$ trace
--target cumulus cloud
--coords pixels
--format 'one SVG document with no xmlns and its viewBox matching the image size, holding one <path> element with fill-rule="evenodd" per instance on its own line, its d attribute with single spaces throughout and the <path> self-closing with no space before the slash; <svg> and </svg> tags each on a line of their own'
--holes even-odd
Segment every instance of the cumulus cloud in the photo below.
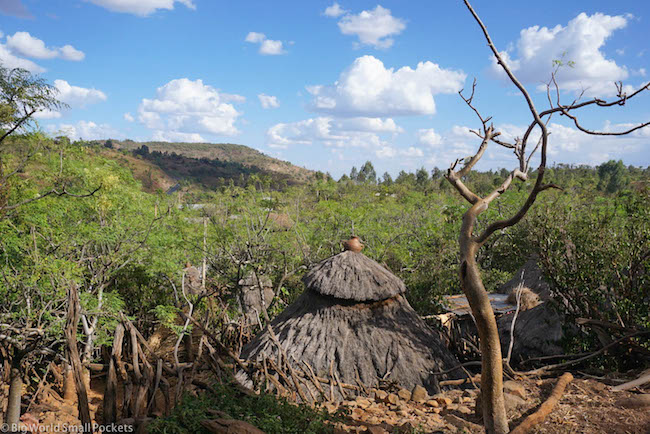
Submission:
<svg viewBox="0 0 650 434">
<path fill-rule="evenodd" d="M 314 96 L 310 106 L 315 111 L 343 116 L 364 116 L 371 117 L 434 114 L 436 110 L 434 94 L 457 93 L 462 87 L 466 76 L 463 72 L 445 69 L 429 61 L 419 63 L 415 69 L 405 66 L 395 71 L 393 68 L 386 68 L 380 60 L 372 56 L 364 56 L 356 59 L 350 67 L 345 70 L 334 84 L 325 86 L 311 86 L 306 89 Z"/>
<path fill-rule="evenodd" d="M 171 81 L 157 89 L 155 99 L 143 99 L 138 109 L 138 120 L 147 127 L 154 130 L 154 136 L 161 140 L 165 137 L 169 140 L 174 140 L 182 137 L 184 141 L 204 141 L 200 134 L 210 134 L 228 136 L 232 136 L 239 133 L 235 123 L 240 114 L 229 101 L 237 100 L 242 101 L 239 95 L 223 94 L 211 86 L 204 84 L 202 80 L 193 81 L 186 78 L 179 78 Z"/>
<path fill-rule="evenodd" d="M 279 55 L 287 53 L 283 46 L 283 42 L 278 40 L 271 40 L 266 38 L 265 34 L 256 32 L 249 32 L 245 38 L 245 42 L 253 43 L 260 45 L 258 52 L 263 55 Z"/>
<path fill-rule="evenodd" d="M 54 134 L 67 136 L 72 140 L 76 140 L 80 139 L 89 140 L 106 139 L 111 138 L 120 139 L 126 137 L 122 133 L 112 127 L 108 124 L 98 124 L 92 121 L 86 121 L 82 120 L 74 124 L 67 124 L 63 123 L 58 125 L 51 125 L 47 127 L 49 131 Z"/>
<path fill-rule="evenodd" d="M 633 155 L 638 156 L 647 143 L 647 139 L 650 135 L 650 128 L 643 128 L 627 136 L 620 137 L 608 136 L 591 136 L 583 133 L 572 126 L 552 122 L 547 126 L 550 133 L 547 153 L 549 166 L 555 161 L 570 164 L 585 164 L 596 165 L 613 158 L 617 159 Z M 446 167 L 457 158 L 463 158 L 474 154 L 480 143 L 480 139 L 470 131 L 469 127 L 456 125 L 449 130 L 442 133 L 440 145 L 432 149 L 428 163 Z M 499 167 L 514 168 L 517 164 L 516 159 L 511 151 L 491 142 L 477 169 L 482 170 Z M 500 138 L 506 141 L 513 142 L 516 137 L 522 137 L 526 129 L 525 125 L 502 124 L 495 127 L 501 134 Z M 603 127 L 598 129 L 605 131 L 620 131 L 630 128 L 632 124 L 623 123 L 617 124 L 606 122 Z M 530 139 L 529 143 L 536 143 L 539 136 L 538 132 L 534 132 Z M 531 163 L 532 167 L 539 163 L 539 149 Z"/>
<path fill-rule="evenodd" d="M 405 149 L 402 149 L 391 146 L 383 146 L 375 152 L 375 155 L 380 158 L 393 158 L 397 157 L 406 158 L 420 158 L 424 156 L 424 152 L 419 148 L 411 146 Z"/>
<path fill-rule="evenodd" d="M 54 87 L 57 92 L 56 98 L 60 101 L 68 105 L 70 109 L 79 108 L 84 108 L 89 105 L 104 101 L 108 98 L 105 93 L 100 90 L 93 88 L 85 88 L 71 85 L 65 80 L 58 79 L 54 81 Z M 36 113 L 35 117 L 39 119 L 53 119 L 62 117 L 62 112 L 54 110 L 44 110 Z"/>
<path fill-rule="evenodd" d="M 348 131 L 360 131 L 380 133 L 392 133 L 396 134 L 401 133 L 405 130 L 396 124 L 394 120 L 390 118 L 381 119 L 383 118 L 356 117 L 358 118 L 338 119 L 335 124 L 339 127 L 337 128 Z"/>
<path fill-rule="evenodd" d="M 437 147 L 442 144 L 442 136 L 436 132 L 433 128 L 428 129 L 419 129 L 416 133 L 419 143 L 426 145 L 430 147 Z"/>
<path fill-rule="evenodd" d="M 392 17 L 390 10 L 378 5 L 372 10 L 363 11 L 358 14 L 345 13 L 337 3 L 325 9 L 325 15 L 332 17 L 344 16 L 338 21 L 338 26 L 341 32 L 346 35 L 356 35 L 359 39 L 358 45 L 368 45 L 378 48 L 388 48 L 392 46 L 394 42 L 391 36 L 400 34 L 406 27 L 405 21 L 399 18 Z"/>
<path fill-rule="evenodd" d="M 291 145 L 306 145 L 319 144 L 324 146 L 337 148 L 350 147 L 377 149 L 388 145 L 379 134 L 397 134 L 403 131 L 401 127 L 397 126 L 393 119 L 367 118 L 335 119 L 331 117 L 317 117 L 291 123 L 278 123 L 267 130 L 267 144 L 273 148 L 287 148 Z"/>
<path fill-rule="evenodd" d="M 30 60 L 17 56 L 4 44 L 0 44 L 0 63 L 6 68 L 10 69 L 17 68 L 21 68 L 29 71 L 33 73 L 41 73 L 46 71 L 46 69 L 37 64 Z"/>
<path fill-rule="evenodd" d="M 58 92 L 57 97 L 59 100 L 69 105 L 73 108 L 82 107 L 99 102 L 107 100 L 105 93 L 100 90 L 93 88 L 85 88 L 71 85 L 65 80 L 58 79 L 54 81 L 54 85 Z"/>
<path fill-rule="evenodd" d="M 339 4 L 335 2 L 331 6 L 327 7 L 323 13 L 325 16 L 332 17 L 338 17 L 346 13 L 346 12 Z"/>
<path fill-rule="evenodd" d="M 511 50 L 502 52 L 505 61 L 522 81 L 536 84 L 548 82 L 554 67 L 554 61 L 559 60 L 566 64 L 570 62 L 572 66 L 563 66 L 558 72 L 557 77 L 561 90 L 579 92 L 585 89 L 588 96 L 607 96 L 615 94 L 613 82 L 626 79 L 629 75 L 626 67 L 618 65 L 613 59 L 607 59 L 601 49 L 608 38 L 616 31 L 625 27 L 630 17 L 626 15 L 613 16 L 597 13 L 590 15 L 581 13 L 565 26 L 559 25 L 552 28 L 535 26 L 524 29 L 520 32 L 520 37 Z M 500 76 L 506 78 L 500 66 L 492 59 L 492 70 Z M 541 85 L 540 89 L 545 89 L 545 85 Z"/>
<path fill-rule="evenodd" d="M 46 59 L 61 58 L 66 60 L 79 61 L 83 60 L 85 56 L 83 52 L 76 49 L 70 45 L 66 45 L 62 47 L 47 47 L 43 41 L 29 34 L 31 33 L 20 31 L 11 36 L 7 36 L 6 46 L 13 52 L 19 55 L 39 59 Z"/>
<path fill-rule="evenodd" d="M 151 139 L 155 141 L 172 142 L 201 143 L 206 141 L 200 134 L 196 133 L 186 133 L 174 131 L 155 131 Z"/>
<path fill-rule="evenodd" d="M 263 109 L 278 108 L 280 105 L 276 96 L 272 96 L 268 95 L 262 93 L 257 95 L 261 105 Z"/>
<path fill-rule="evenodd" d="M 125 112 L 123 116 L 123 119 L 128 122 L 133 122 L 136 120 L 130 112 Z"/>
<path fill-rule="evenodd" d="M 153 13 L 160 9 L 167 10 L 173 10 L 176 3 L 182 4 L 183 5 L 190 9 L 195 10 L 196 6 L 192 0 L 86 0 L 86 1 L 115 12 L 128 13 L 144 17 Z"/>
</svg>

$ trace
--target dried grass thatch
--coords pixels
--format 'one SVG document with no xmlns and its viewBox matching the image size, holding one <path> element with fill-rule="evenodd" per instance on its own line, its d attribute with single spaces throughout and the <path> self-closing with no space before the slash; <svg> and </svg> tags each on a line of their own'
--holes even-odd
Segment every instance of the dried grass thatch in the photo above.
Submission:
<svg viewBox="0 0 650 434">
<path fill-rule="evenodd" d="M 543 272 L 537 262 L 538 258 L 535 256 L 531 256 L 526 262 L 514 275 L 513 278 L 498 288 L 498 292 L 502 294 L 509 294 L 517 287 L 521 285 L 530 289 L 538 295 L 542 301 L 546 301 L 550 299 L 550 285 L 545 281 Z"/>
<path fill-rule="evenodd" d="M 361 253 L 346 251 L 328 258 L 317 265 L 302 279 L 307 288 L 321 294 L 345 300 L 366 301 L 375 301 L 384 300 L 405 292 L 406 288 L 403 282 L 384 267 Z"/>
<path fill-rule="evenodd" d="M 416 313 L 402 294 L 405 290 L 404 283 L 383 267 L 360 253 L 347 251 L 321 262 L 304 279 L 308 289 L 271 323 L 271 327 L 289 360 L 296 364 L 307 363 L 318 376 L 327 378 L 333 373 L 341 382 L 354 385 L 360 382 L 365 386 L 376 387 L 381 380 L 394 381 L 406 389 L 422 384 L 431 394 L 440 392 L 438 381 L 448 377 L 431 375 L 454 367 L 459 363 L 444 344 L 440 333 L 430 328 Z M 250 360 L 278 359 L 280 351 L 269 332 L 264 330 L 242 349 L 242 357 Z"/>
</svg>

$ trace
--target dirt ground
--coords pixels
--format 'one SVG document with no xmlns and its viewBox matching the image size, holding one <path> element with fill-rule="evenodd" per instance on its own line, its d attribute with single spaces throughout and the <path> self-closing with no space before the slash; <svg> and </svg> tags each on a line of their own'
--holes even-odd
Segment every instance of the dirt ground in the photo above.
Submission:
<svg viewBox="0 0 650 434">
<path fill-rule="evenodd" d="M 367 432 L 377 434 L 389 432 L 444 433 L 483 433 L 480 416 L 475 411 L 478 390 L 472 383 L 433 396 L 415 395 L 409 391 L 396 389 L 383 391 L 372 390 L 369 396 L 355 398 L 350 396 L 347 401 L 337 404 L 328 403 L 323 405 L 329 412 L 336 412 L 343 407 L 348 415 L 346 422 L 337 427 L 339 433 Z M 617 384 L 611 379 L 588 378 L 580 373 L 574 373 L 576 378 L 568 385 L 559 403 L 543 423 L 535 427 L 532 432 L 541 434 L 562 433 L 595 433 L 650 434 L 650 407 L 630 408 L 621 403 L 627 399 L 644 394 L 650 394 L 650 384 L 629 391 L 615 392 L 606 383 Z M 508 414 L 511 429 L 516 427 L 526 416 L 535 412 L 550 394 L 558 379 L 559 377 L 540 379 L 522 378 L 506 382 L 506 400 L 509 405 Z M 50 387 L 44 387 L 23 417 L 23 421 L 33 426 L 60 423 L 75 425 L 79 424 L 76 402 L 66 401 Z M 105 373 L 99 373 L 92 376 L 89 394 L 91 418 L 101 420 Z M 156 352 L 168 358 L 175 339 L 170 335 L 164 334 L 151 341 Z M 214 375 L 208 370 L 199 370 L 196 375 L 208 384 Z M 640 373 L 630 373 L 628 380 L 634 379 Z M 155 408 L 164 400 L 157 396 Z M 195 389 L 193 393 L 201 393 L 201 389 Z M 162 414 L 162 410 L 153 413 Z"/>
<path fill-rule="evenodd" d="M 372 432 L 373 434 L 385 432 L 404 432 L 411 428 L 416 432 L 429 433 L 483 432 L 480 417 L 475 414 L 475 405 L 477 394 L 476 389 L 455 389 L 430 398 L 439 404 L 434 407 L 432 402 L 417 403 L 403 400 L 396 405 L 376 401 L 365 409 L 353 402 L 344 403 L 350 410 L 350 422 L 340 427 L 342 432 Z M 611 387 L 593 379 L 577 378 L 570 383 L 558 404 L 544 422 L 533 429 L 533 433 L 582 433 L 586 434 L 605 433 L 629 433 L 650 434 L 650 408 L 626 408 L 621 405 L 622 401 L 640 393 L 650 393 L 650 388 L 621 392 L 612 392 Z M 541 403 L 547 399 L 556 383 L 556 378 L 540 380 L 517 380 L 524 389 L 518 393 L 524 396 L 518 405 L 508 411 L 511 429 L 515 427 L 527 416 L 537 410 Z"/>
</svg>

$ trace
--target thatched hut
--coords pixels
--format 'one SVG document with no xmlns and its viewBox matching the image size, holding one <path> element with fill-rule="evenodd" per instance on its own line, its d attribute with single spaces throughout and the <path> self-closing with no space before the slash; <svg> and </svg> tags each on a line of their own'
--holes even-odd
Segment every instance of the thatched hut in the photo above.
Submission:
<svg viewBox="0 0 650 434">
<path fill-rule="evenodd" d="M 303 279 L 307 290 L 271 323 L 272 328 L 289 359 L 308 363 L 319 377 L 329 377 L 331 368 L 343 383 L 354 384 L 360 381 L 367 386 L 376 386 L 380 380 L 394 381 L 402 387 L 410 389 L 416 385 L 422 385 L 431 393 L 439 392 L 438 380 L 445 377 L 430 375 L 456 366 L 458 362 L 443 343 L 441 335 L 432 329 L 417 315 L 404 296 L 406 288 L 402 281 L 381 265 L 359 252 L 348 250 L 320 262 Z M 242 349 L 242 357 L 247 359 L 278 358 L 278 349 L 268 332 L 264 330 Z"/>
</svg>

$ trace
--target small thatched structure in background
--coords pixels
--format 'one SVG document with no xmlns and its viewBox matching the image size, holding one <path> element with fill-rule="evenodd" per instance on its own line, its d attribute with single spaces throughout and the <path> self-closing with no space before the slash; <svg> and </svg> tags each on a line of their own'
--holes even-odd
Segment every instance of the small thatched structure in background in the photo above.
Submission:
<svg viewBox="0 0 650 434">
<path fill-rule="evenodd" d="M 509 294 L 520 285 L 528 288 L 538 295 L 541 301 L 548 301 L 551 297 L 550 287 L 544 276 L 542 269 L 538 265 L 538 256 L 531 256 L 519 270 L 514 274 L 513 278 L 499 287 L 497 291 L 501 294 Z"/>
<path fill-rule="evenodd" d="M 375 386 L 382 380 L 393 381 L 408 389 L 421 384 L 432 394 L 440 390 L 438 380 L 446 377 L 430 375 L 456 366 L 458 362 L 442 342 L 441 335 L 429 327 L 416 313 L 403 295 L 406 289 L 404 283 L 384 267 L 360 253 L 348 250 L 325 260 L 313 268 L 303 279 L 307 290 L 271 323 L 272 328 L 289 359 L 308 363 L 318 376 L 326 378 L 333 372 L 343 383 Z M 278 348 L 267 331 L 263 331 L 242 349 L 242 358 L 256 360 L 278 357 Z"/>
</svg>

